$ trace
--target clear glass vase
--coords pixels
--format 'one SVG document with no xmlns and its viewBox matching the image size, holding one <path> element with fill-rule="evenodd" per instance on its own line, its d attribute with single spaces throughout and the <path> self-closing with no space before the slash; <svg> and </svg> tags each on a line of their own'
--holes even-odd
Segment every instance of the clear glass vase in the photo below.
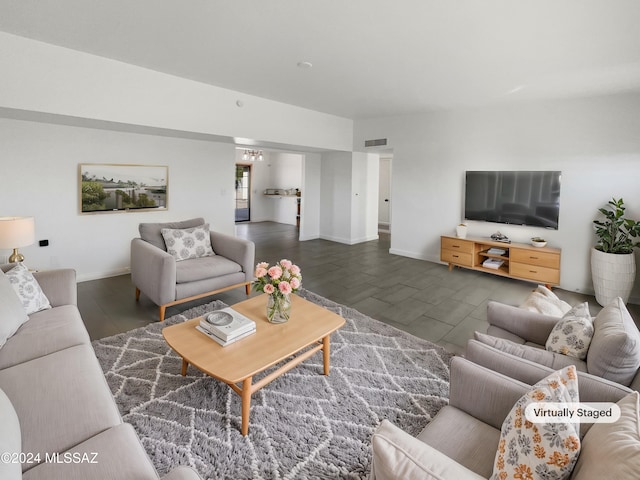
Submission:
<svg viewBox="0 0 640 480">
<path fill-rule="evenodd" d="M 289 320 L 291 312 L 291 300 L 290 295 L 281 295 L 272 294 L 268 296 L 267 309 L 266 311 L 269 322 L 274 323 L 283 323 Z"/>
</svg>

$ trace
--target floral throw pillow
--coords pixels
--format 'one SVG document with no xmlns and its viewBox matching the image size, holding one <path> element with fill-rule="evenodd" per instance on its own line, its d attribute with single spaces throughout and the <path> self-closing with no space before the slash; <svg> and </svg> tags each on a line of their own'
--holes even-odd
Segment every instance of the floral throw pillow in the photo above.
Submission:
<svg viewBox="0 0 640 480">
<path fill-rule="evenodd" d="M 494 463 L 494 468 L 491 480 L 521 479 L 532 480 L 562 480 L 569 477 L 578 458 L 580 450 L 579 426 L 578 422 L 554 423 L 532 423 L 524 416 L 527 405 L 538 402 L 578 402 L 578 386 L 575 366 L 569 366 L 550 375 L 533 386 L 531 390 L 518 400 L 502 424 L 500 440 Z"/>
<path fill-rule="evenodd" d="M 37 281 L 27 267 L 23 263 L 19 263 L 6 273 L 12 286 L 20 299 L 25 310 L 28 316 L 39 311 L 51 308 L 50 302 L 45 295 Z"/>
<path fill-rule="evenodd" d="M 168 252 L 178 261 L 208 256 L 212 256 L 215 254 L 212 248 L 209 229 L 209 224 L 206 223 L 200 226 L 184 229 L 173 229 L 163 228 L 161 232 L 165 242 Z"/>
<path fill-rule="evenodd" d="M 546 349 L 553 352 L 575 357 L 582 360 L 586 358 L 590 344 L 594 334 L 594 327 L 592 318 L 589 311 L 588 303 L 585 302 L 574 307 L 568 312 L 563 317 L 554 327 L 546 343 Z"/>
</svg>

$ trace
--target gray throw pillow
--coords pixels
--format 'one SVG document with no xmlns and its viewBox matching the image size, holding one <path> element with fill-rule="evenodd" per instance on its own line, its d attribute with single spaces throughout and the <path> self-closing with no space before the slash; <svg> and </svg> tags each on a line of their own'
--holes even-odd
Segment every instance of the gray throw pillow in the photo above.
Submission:
<svg viewBox="0 0 640 480">
<path fill-rule="evenodd" d="M 163 228 L 178 229 L 182 229 L 189 228 L 201 225 L 205 223 L 203 218 L 195 218 L 176 222 L 154 223 L 140 223 L 138 229 L 139 227 L 140 238 L 162 250 L 167 251 L 167 250 L 161 231 Z"/>
<path fill-rule="evenodd" d="M 19 263 L 6 273 L 12 286 L 20 299 L 28 316 L 39 311 L 51 308 L 50 302 L 45 295 L 37 281 L 27 267 L 23 263 Z"/>
<path fill-rule="evenodd" d="M 554 327 L 546 343 L 546 349 L 553 352 L 571 356 L 584 360 L 587 356 L 588 351 L 594 332 L 593 321 L 590 314 L 588 303 L 585 302 L 575 306 L 568 312 L 563 317 Z"/>
<path fill-rule="evenodd" d="M 165 228 L 161 230 L 167 248 L 167 252 L 173 256 L 178 261 L 213 256 L 214 252 L 211 245 L 211 240 L 209 228 L 209 223 L 203 225 L 186 229 L 171 229 Z"/>
<path fill-rule="evenodd" d="M 618 297 L 602 309 L 594 320 L 594 333 L 587 357 L 587 365 L 589 373 L 624 385 L 629 386 L 640 367 L 640 334 L 622 299 Z"/>
<path fill-rule="evenodd" d="M 0 270 L 0 347 L 2 347 L 6 342 L 19 328 L 29 318 L 16 292 L 12 286 L 7 276 Z"/>
</svg>

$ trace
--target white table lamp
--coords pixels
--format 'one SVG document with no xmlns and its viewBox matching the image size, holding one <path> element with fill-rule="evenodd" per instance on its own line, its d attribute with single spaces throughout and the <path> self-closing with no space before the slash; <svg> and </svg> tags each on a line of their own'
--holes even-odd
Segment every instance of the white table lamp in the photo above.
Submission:
<svg viewBox="0 0 640 480">
<path fill-rule="evenodd" d="M 18 252 L 18 248 L 30 245 L 35 242 L 35 226 L 33 217 L 0 217 L 0 249 L 13 249 L 13 252 L 9 259 L 10 264 L 24 261 L 24 256 Z"/>
</svg>

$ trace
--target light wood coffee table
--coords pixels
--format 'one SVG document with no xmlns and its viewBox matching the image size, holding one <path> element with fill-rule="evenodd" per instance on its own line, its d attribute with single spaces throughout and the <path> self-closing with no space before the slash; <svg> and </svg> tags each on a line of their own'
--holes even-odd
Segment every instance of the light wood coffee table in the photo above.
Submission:
<svg viewBox="0 0 640 480">
<path fill-rule="evenodd" d="M 187 367 L 191 364 L 208 375 L 225 383 L 241 397 L 242 407 L 242 435 L 246 435 L 248 431 L 251 395 L 275 379 L 321 350 L 323 351 L 324 375 L 328 375 L 330 368 L 330 335 L 345 324 L 345 320 L 336 314 L 293 294 L 291 316 L 288 322 L 280 324 L 270 324 L 266 317 L 267 295 L 261 295 L 233 305 L 232 308 L 256 322 L 256 333 L 225 347 L 221 346 L 194 328 L 200 321 L 201 317 L 164 328 L 162 333 L 167 343 L 182 359 L 182 376 L 186 375 Z M 282 362 L 290 357 L 294 357 L 254 383 L 252 377 L 274 365 Z"/>
</svg>

